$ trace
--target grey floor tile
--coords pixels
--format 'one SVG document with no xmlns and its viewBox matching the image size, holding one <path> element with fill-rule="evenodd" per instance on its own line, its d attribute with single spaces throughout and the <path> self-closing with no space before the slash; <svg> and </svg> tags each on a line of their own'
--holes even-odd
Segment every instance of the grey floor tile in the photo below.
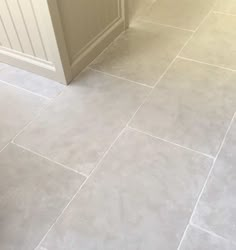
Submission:
<svg viewBox="0 0 236 250">
<path fill-rule="evenodd" d="M 80 249 L 93 250 L 122 249 L 131 250 L 142 249 L 154 250 L 158 249 L 165 250 L 176 250 L 189 219 L 192 210 L 211 165 L 212 161 L 206 157 L 163 142 L 131 130 L 126 130 L 105 158 L 97 171 L 75 199 L 47 237 L 39 249 L 58 250 L 76 250 Z"/>
<path fill-rule="evenodd" d="M 202 25 L 196 33 L 192 39 L 185 48 L 181 54 L 182 56 L 190 58 L 208 63 L 217 65 L 223 67 L 232 68 L 230 69 L 236 70 L 236 16 L 232 16 L 228 15 L 212 13 Z"/>
<path fill-rule="evenodd" d="M 0 150 L 22 129 L 23 129 L 25 125 L 29 122 L 37 115 L 40 110 L 48 101 L 43 98 L 38 97 L 26 92 L 7 85 L 0 82 Z"/>
<path fill-rule="evenodd" d="M 21 69 L 10 66 L 7 66 L 0 70 L 0 81 L 3 81 L 16 86 L 27 90 L 40 95 L 50 98 L 56 97 L 59 94 L 64 90 L 65 86 L 61 84 L 51 80 L 32 73 L 25 71 Z"/>
<path fill-rule="evenodd" d="M 84 177 L 37 156 L 14 145 L 11 144 L 0 153 L 0 169 L 1 173 L 0 178 L 0 249 L 5 250 L 31 250 L 35 248 L 67 204 L 84 180 Z"/>
<path fill-rule="evenodd" d="M 212 175 L 209 181 L 205 191 L 200 202 L 196 212 L 193 218 L 194 223 L 212 231 L 228 239 L 236 242 L 236 180 L 236 170 L 235 166 L 236 162 L 236 120 L 234 123 L 228 136 L 225 144 L 218 158 L 214 167 Z"/>
<path fill-rule="evenodd" d="M 236 1 L 234 0 L 217 0 L 216 6 L 215 6 L 214 10 L 217 11 L 223 12 L 231 14 L 236 14 Z"/>
<path fill-rule="evenodd" d="M 215 0 L 191 0 L 185 1 L 187 0 L 157 0 L 142 17 L 146 20 L 174 26 L 185 29 L 194 30 L 197 28 L 203 19 L 209 12 L 212 8 Z"/>
<path fill-rule="evenodd" d="M 210 155 L 215 156 L 217 152 L 236 109 L 236 75 L 229 71 L 201 64 L 179 59 L 173 65 L 169 71 L 158 85 L 148 100 L 141 108 L 132 121 L 131 126 L 143 131 L 150 133 L 155 136 L 174 142 L 187 147 Z"/>
<path fill-rule="evenodd" d="M 92 68 L 113 74 L 131 80 L 153 86 L 171 62 L 176 56 L 186 41 L 191 36 L 191 32 L 184 31 L 161 26 L 156 24 L 152 24 L 144 22 L 137 22 L 131 26 L 131 28 L 122 35 L 105 50 L 103 54 L 96 59 L 91 66 Z"/>
<path fill-rule="evenodd" d="M 6 68 L 6 67 L 10 67 L 8 65 L 0 62 L 0 71 Z"/>
<path fill-rule="evenodd" d="M 149 88 L 144 87 L 139 85 L 90 70 L 86 70 L 74 83 L 70 85 L 64 93 L 40 116 L 38 120 L 31 124 L 25 132 L 16 139 L 16 142 L 48 157 L 86 174 L 90 173 L 113 141 L 118 135 L 149 92 Z"/>
<path fill-rule="evenodd" d="M 190 226 L 188 230 L 184 240 L 181 246 L 180 250 L 236 250 L 236 245 L 222 238 L 217 237 L 210 234 L 202 231 L 194 227 Z"/>
</svg>

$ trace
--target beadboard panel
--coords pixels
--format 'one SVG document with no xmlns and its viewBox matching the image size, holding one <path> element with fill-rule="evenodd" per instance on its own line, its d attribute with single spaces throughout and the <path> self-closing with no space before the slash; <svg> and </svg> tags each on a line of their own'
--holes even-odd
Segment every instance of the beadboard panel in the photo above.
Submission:
<svg viewBox="0 0 236 250">
<path fill-rule="evenodd" d="M 64 74 L 62 64 L 61 66 L 60 54 L 55 36 L 48 4 L 48 0 L 0 0 L 0 61 L 22 68 L 63 83 L 67 82 Z"/>
<path fill-rule="evenodd" d="M 35 4 L 37 4 L 38 0 L 0 0 L 0 6 L 1 24 L 4 28 L 4 32 L 0 39 L 2 46 L 29 55 L 48 61 L 48 56 L 45 49 L 45 45 L 41 35 L 41 31 L 39 27 L 38 19 L 36 15 Z M 9 41 L 8 42 L 2 37 L 8 37 Z M 41 4 L 43 4 L 44 0 L 40 0 Z"/>
</svg>

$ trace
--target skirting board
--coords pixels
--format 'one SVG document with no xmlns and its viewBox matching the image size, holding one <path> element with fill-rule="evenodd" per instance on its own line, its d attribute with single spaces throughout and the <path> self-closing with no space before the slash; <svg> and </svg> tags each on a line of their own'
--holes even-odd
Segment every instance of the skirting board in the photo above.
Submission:
<svg viewBox="0 0 236 250">
<path fill-rule="evenodd" d="M 0 46 L 0 61 L 13 66 L 24 69 L 34 73 L 56 81 L 60 81 L 59 80 L 57 76 L 55 67 L 52 63 L 38 59 L 16 51 L 6 48 Z"/>
<path fill-rule="evenodd" d="M 123 18 L 119 18 L 114 24 L 107 29 L 93 41 L 93 43 L 84 50 L 73 62 L 71 67 L 72 69 L 72 75 L 74 79 L 87 65 L 88 65 L 105 49 L 106 49 L 111 42 L 125 30 L 125 22 Z"/>
</svg>

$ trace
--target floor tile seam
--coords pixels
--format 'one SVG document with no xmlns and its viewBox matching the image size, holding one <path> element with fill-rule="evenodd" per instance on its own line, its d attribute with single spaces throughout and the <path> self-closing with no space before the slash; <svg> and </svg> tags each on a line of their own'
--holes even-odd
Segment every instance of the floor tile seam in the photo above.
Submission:
<svg viewBox="0 0 236 250">
<path fill-rule="evenodd" d="M 126 128 L 127 127 L 124 127 L 115 139 L 111 144 L 104 154 L 103 155 L 98 162 L 95 167 L 88 176 L 77 191 L 76 192 L 68 203 L 64 208 L 60 214 L 56 219 L 44 236 L 40 242 L 37 245 L 34 249 L 34 250 L 38 250 L 38 248 L 43 242 L 54 227 L 62 216 L 63 216 L 65 212 L 76 197 L 79 196 L 80 192 L 84 187 L 88 181 L 94 174 L 98 169 L 103 161 L 110 151 L 111 149 L 115 144 L 124 132 Z"/>
<path fill-rule="evenodd" d="M 46 160 L 50 162 L 60 166 L 67 170 L 68 170 L 76 174 L 83 176 L 85 178 L 89 177 L 85 174 L 74 169 L 67 166 L 52 159 L 43 155 L 43 154 L 37 152 L 29 148 L 17 143 L 13 142 L 9 143 L 12 144 L 26 151 L 30 152 L 30 153 Z"/>
<path fill-rule="evenodd" d="M 170 63 L 166 68 L 165 70 L 162 74 L 158 79 L 154 86 L 153 87 L 147 95 L 143 102 L 141 104 L 133 115 L 128 123 L 128 125 L 132 122 L 134 118 L 139 111 L 145 104 L 148 100 L 152 94 L 154 90 L 158 85 L 170 69 L 177 59 L 179 54 L 180 54 L 185 47 L 189 40 L 191 40 L 192 34 L 187 40 L 176 56 Z"/>
<path fill-rule="evenodd" d="M 146 17 L 141 17 L 136 21 L 139 21 L 152 24 L 161 26 L 165 27 L 179 30 L 192 33 L 196 31 L 192 29 L 190 29 L 183 28 L 176 26 L 167 24 L 159 22 L 153 21 L 146 19 L 144 18 Z"/>
<path fill-rule="evenodd" d="M 23 92 L 30 94 L 34 96 L 36 96 L 47 100 L 48 101 L 52 100 L 54 98 L 50 98 L 45 96 L 31 91 L 16 85 L 12 83 L 6 82 L 8 81 L 2 80 L 0 78 L 0 83 L 4 84 L 8 86 L 22 91 Z"/>
<path fill-rule="evenodd" d="M 225 12 L 214 10 L 213 11 L 214 14 L 224 15 L 236 17 L 236 14 L 232 14 L 232 13 Z"/>
<path fill-rule="evenodd" d="M 236 69 L 232 69 L 227 67 L 225 67 L 215 64 L 213 64 L 202 61 L 197 60 L 192 58 L 180 56 L 177 57 L 177 58 L 188 61 L 190 61 L 205 65 L 217 68 L 222 69 L 227 71 L 236 72 Z"/>
<path fill-rule="evenodd" d="M 216 158 L 213 156 L 200 151 L 195 150 L 190 148 L 177 143 L 171 141 L 154 135 L 150 133 L 136 128 L 129 125 L 129 126 L 126 127 L 129 129 L 137 132 L 148 136 L 153 138 L 154 139 L 164 142 L 167 142 L 165 143 L 170 144 L 179 148 L 181 148 L 187 151 L 190 151 L 197 154 L 208 158 L 212 160 L 213 160 Z"/>
<path fill-rule="evenodd" d="M 92 71 L 100 73 L 104 75 L 105 75 L 118 79 L 132 83 L 133 83 L 140 86 L 146 87 L 150 89 L 154 88 L 155 87 L 144 83 L 143 83 L 131 80 L 124 77 L 122 77 L 109 73 L 105 71 L 95 69 L 89 66 L 88 65 L 88 69 L 92 70 Z"/>
<path fill-rule="evenodd" d="M 203 227 L 196 224 L 192 222 L 189 224 L 189 225 L 197 229 L 206 233 L 207 233 L 212 236 L 228 242 L 236 246 L 236 242 L 230 240 L 210 230 L 206 229 Z"/>
<path fill-rule="evenodd" d="M 0 154 L 8 147 L 11 142 L 8 142 L 8 143 L 4 145 L 2 149 L 0 149 Z"/>
<path fill-rule="evenodd" d="M 51 226 L 42 239 L 39 243 L 35 248 L 35 250 L 39 250 L 37 248 L 40 246 L 50 232 L 54 227 L 58 221 L 63 215 L 67 209 L 76 197 L 78 195 L 79 197 L 80 192 L 84 186 L 85 186 L 88 181 L 94 174 L 99 168 L 105 158 L 109 153 L 112 148 L 124 132 L 126 130 L 129 123 L 137 112 L 141 106 L 143 104 L 141 104 L 134 113 L 128 121 L 127 123 L 118 135 L 110 145 L 106 151 L 103 155 L 99 160 L 95 167 L 91 172 L 87 178 L 83 183 L 63 210 L 61 214 L 59 215 L 55 221 Z M 90 67 L 88 65 L 85 70 Z M 148 93 L 146 97 L 145 100 L 149 95 Z"/>
<path fill-rule="evenodd" d="M 40 109 L 30 121 L 20 130 L 19 131 L 16 135 L 12 137 L 11 142 L 15 142 L 16 138 L 22 134 L 32 123 L 37 121 L 37 120 L 42 114 L 44 112 L 54 103 L 56 99 L 60 97 L 64 92 L 63 90 L 59 95 L 54 98 L 49 100 L 46 104 L 45 103 L 41 109 L 40 107 Z"/>
<path fill-rule="evenodd" d="M 179 250 L 181 246 L 187 231 L 189 223 L 190 224 L 194 224 L 193 222 L 193 218 L 195 214 L 200 201 L 205 190 L 209 180 L 211 176 L 216 162 L 221 151 L 223 147 L 230 130 L 234 121 L 236 114 L 236 113 L 235 113 L 228 127 L 223 139 L 216 156 L 209 171 L 202 188 L 199 194 L 196 202 L 193 209 L 187 226 L 184 232 L 183 236 L 177 249 L 178 250 Z"/>
</svg>

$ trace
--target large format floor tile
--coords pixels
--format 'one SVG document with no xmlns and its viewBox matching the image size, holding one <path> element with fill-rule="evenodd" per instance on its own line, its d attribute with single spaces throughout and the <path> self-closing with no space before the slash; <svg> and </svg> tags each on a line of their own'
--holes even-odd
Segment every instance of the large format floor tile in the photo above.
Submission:
<svg viewBox="0 0 236 250">
<path fill-rule="evenodd" d="M 37 115 L 40 110 L 47 102 L 44 98 L 37 97 L 24 91 L 19 90 L 14 87 L 9 86 L 0 82 L 0 150 L 29 122 Z"/>
<path fill-rule="evenodd" d="M 177 60 L 169 71 L 158 85 L 146 103 L 141 108 L 132 121 L 131 126 L 149 133 L 156 136 L 179 144 L 210 155 L 215 156 L 217 152 L 236 109 L 236 75 L 231 72 L 213 67 L 184 60 Z"/>
<path fill-rule="evenodd" d="M 216 6 L 215 6 L 214 10 L 227 13 L 231 14 L 235 14 L 236 16 L 236 1 L 234 0 L 217 0 Z"/>
<path fill-rule="evenodd" d="M 193 218 L 194 223 L 199 225 L 224 237 L 228 239 L 236 242 L 236 180 L 236 134 L 236 120 L 234 123 L 228 136 L 225 144 L 218 158 L 214 167 L 212 175 L 209 181 L 205 191 L 200 202 L 196 212 Z"/>
<path fill-rule="evenodd" d="M 174 26 L 185 29 L 194 30 L 196 29 L 203 19 L 209 12 L 212 8 L 215 0 L 185 0 L 157 0 L 142 17 L 146 20 Z"/>
<path fill-rule="evenodd" d="M 55 101 L 36 121 L 29 126 L 27 130 L 16 139 L 17 143 L 22 145 L 48 157 L 86 174 L 90 173 L 113 141 L 118 135 L 146 96 L 150 89 L 131 82 L 108 76 L 91 70 L 87 70 L 59 97 Z"/>
<path fill-rule="evenodd" d="M 218 237 L 212 235 L 202 231 L 194 227 L 190 226 L 188 230 L 184 240 L 181 246 L 180 250 L 236 250 L 236 245 L 228 241 Z"/>
<path fill-rule="evenodd" d="M 212 64 L 233 69 L 236 70 L 236 16 L 233 16 L 221 14 L 216 14 L 212 13 L 207 19 L 196 33 L 192 39 L 185 48 L 181 54 L 182 56 L 190 58 Z"/>
<path fill-rule="evenodd" d="M 212 162 L 206 157 L 163 142 L 127 129 L 108 154 L 95 174 L 81 191 L 49 234 L 39 249 L 58 250 L 76 250 L 81 249 L 92 250 L 125 249 L 130 250 L 143 249 L 154 250 L 158 249 L 165 250 L 176 250 L 184 231 L 199 193 L 204 182 Z"/>
<path fill-rule="evenodd" d="M 11 66 L 5 65 L 1 71 L 0 69 L 0 81 L 4 81 L 5 82 L 27 90 L 40 95 L 50 98 L 56 97 L 64 88 L 66 87 L 61 84 L 51 80 L 29 72 Z M 1 65 L 0 68 L 1 70 Z"/>
<path fill-rule="evenodd" d="M 9 66 L 5 64 L 0 62 L 0 71 L 6 68 L 7 67 Z"/>
<path fill-rule="evenodd" d="M 82 183 L 84 177 L 67 170 L 62 167 L 48 161 L 18 147 L 11 144 L 0 153 L 0 242 L 0 249 L 5 250 L 31 250 L 35 248 L 67 204 Z"/>
<path fill-rule="evenodd" d="M 161 26 L 156 24 L 152 24 L 143 22 L 137 22 L 127 31 L 111 44 L 105 52 L 95 60 L 91 67 L 95 69 L 109 73 L 135 81 L 150 85 L 154 85 L 173 59 L 174 59 L 184 44 L 191 34 L 191 32 L 184 31 Z"/>
</svg>

